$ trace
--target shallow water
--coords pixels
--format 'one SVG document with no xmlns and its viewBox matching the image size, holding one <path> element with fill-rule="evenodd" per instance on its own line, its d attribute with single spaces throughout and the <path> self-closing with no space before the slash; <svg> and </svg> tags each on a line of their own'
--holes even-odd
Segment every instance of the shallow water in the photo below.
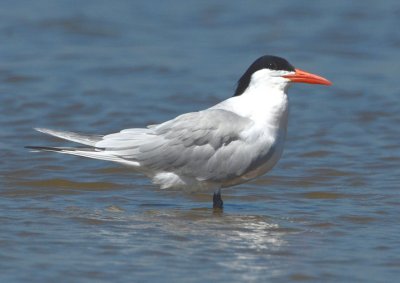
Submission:
<svg viewBox="0 0 400 283">
<path fill-rule="evenodd" d="M 47 1 L 25 2 L 3 1 L 0 13 L 0 123 L 1 131 L 0 148 L 0 282 L 203 282 L 207 281 L 230 282 L 394 282 L 400 277 L 400 205 L 399 188 L 400 164 L 399 89 L 400 5 L 397 1 L 362 1 L 354 3 L 347 1 L 276 1 L 268 4 L 263 1 L 176 1 L 163 4 L 95 1 Z M 54 154 L 33 154 L 24 149 L 25 145 L 59 145 L 61 141 L 33 132 L 32 127 L 47 127 L 93 133 L 107 133 L 130 127 L 138 127 L 166 120 L 184 112 L 204 109 L 232 95 L 235 82 L 253 60 L 263 54 L 275 54 L 289 59 L 295 66 L 324 76 L 335 83 L 331 88 L 296 84 L 290 91 L 291 109 L 287 143 L 282 159 L 270 173 L 249 183 L 223 190 L 225 208 L 222 214 L 211 211 L 211 194 L 160 190 L 141 175 L 111 163 Z"/>
</svg>

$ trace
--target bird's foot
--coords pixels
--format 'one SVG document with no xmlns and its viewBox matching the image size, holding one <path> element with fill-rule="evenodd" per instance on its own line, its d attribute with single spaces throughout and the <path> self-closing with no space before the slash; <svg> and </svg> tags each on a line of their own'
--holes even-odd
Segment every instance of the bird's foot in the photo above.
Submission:
<svg viewBox="0 0 400 283">
<path fill-rule="evenodd" d="M 221 191 L 219 190 L 215 192 L 214 191 L 213 200 L 213 209 L 223 209 L 223 201 L 221 197 Z"/>
</svg>

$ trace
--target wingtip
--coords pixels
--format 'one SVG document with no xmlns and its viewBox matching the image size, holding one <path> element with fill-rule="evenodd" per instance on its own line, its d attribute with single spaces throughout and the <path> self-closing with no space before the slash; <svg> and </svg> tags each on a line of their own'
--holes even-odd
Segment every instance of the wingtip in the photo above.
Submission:
<svg viewBox="0 0 400 283">
<path fill-rule="evenodd" d="M 64 149 L 52 147 L 38 146 L 25 146 L 24 148 L 28 149 L 32 152 L 49 151 L 61 151 Z"/>
<path fill-rule="evenodd" d="M 45 133 L 48 131 L 49 131 L 49 129 L 38 127 L 36 127 L 32 128 L 36 131 L 40 132 Z"/>
<path fill-rule="evenodd" d="M 27 149 L 31 152 L 39 152 L 42 150 L 37 149 L 39 148 L 35 146 L 24 146 L 25 149 Z"/>
</svg>

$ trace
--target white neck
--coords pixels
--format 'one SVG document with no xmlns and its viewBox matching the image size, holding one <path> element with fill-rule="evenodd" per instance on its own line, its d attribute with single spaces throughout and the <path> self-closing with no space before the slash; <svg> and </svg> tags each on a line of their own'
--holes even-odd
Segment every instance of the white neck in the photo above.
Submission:
<svg viewBox="0 0 400 283">
<path fill-rule="evenodd" d="M 242 95 L 233 97 L 213 107 L 228 110 L 244 117 L 249 118 L 258 123 L 273 125 L 277 125 L 286 127 L 288 110 L 288 97 L 286 93 L 288 86 L 287 84 L 275 84 L 275 85 L 253 82 Z"/>
</svg>

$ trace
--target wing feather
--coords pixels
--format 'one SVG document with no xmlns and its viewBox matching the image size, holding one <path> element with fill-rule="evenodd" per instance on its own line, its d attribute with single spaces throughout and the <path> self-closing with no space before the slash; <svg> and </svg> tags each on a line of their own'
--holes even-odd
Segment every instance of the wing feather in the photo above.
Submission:
<svg viewBox="0 0 400 283">
<path fill-rule="evenodd" d="M 102 140 L 103 136 L 99 135 L 94 135 L 82 134 L 73 132 L 63 131 L 54 130 L 43 128 L 35 128 L 37 131 L 53 136 L 66 140 L 67 140 L 82 144 L 92 146 L 96 143 Z"/>
<path fill-rule="evenodd" d="M 132 161 L 137 161 L 144 170 L 174 172 L 202 180 L 217 179 L 225 178 L 227 174 L 239 174 L 241 169 L 239 165 L 231 166 L 233 155 L 238 155 L 246 159 L 240 152 L 245 144 L 241 136 L 242 132 L 252 125 L 252 120 L 240 116 L 232 112 L 220 109 L 209 109 L 204 111 L 187 113 L 167 122 L 144 129 L 127 129 L 117 133 L 104 136 L 103 140 L 96 143 L 95 146 L 103 149 L 110 154 Z M 246 162 L 240 162 L 244 167 Z"/>
</svg>

